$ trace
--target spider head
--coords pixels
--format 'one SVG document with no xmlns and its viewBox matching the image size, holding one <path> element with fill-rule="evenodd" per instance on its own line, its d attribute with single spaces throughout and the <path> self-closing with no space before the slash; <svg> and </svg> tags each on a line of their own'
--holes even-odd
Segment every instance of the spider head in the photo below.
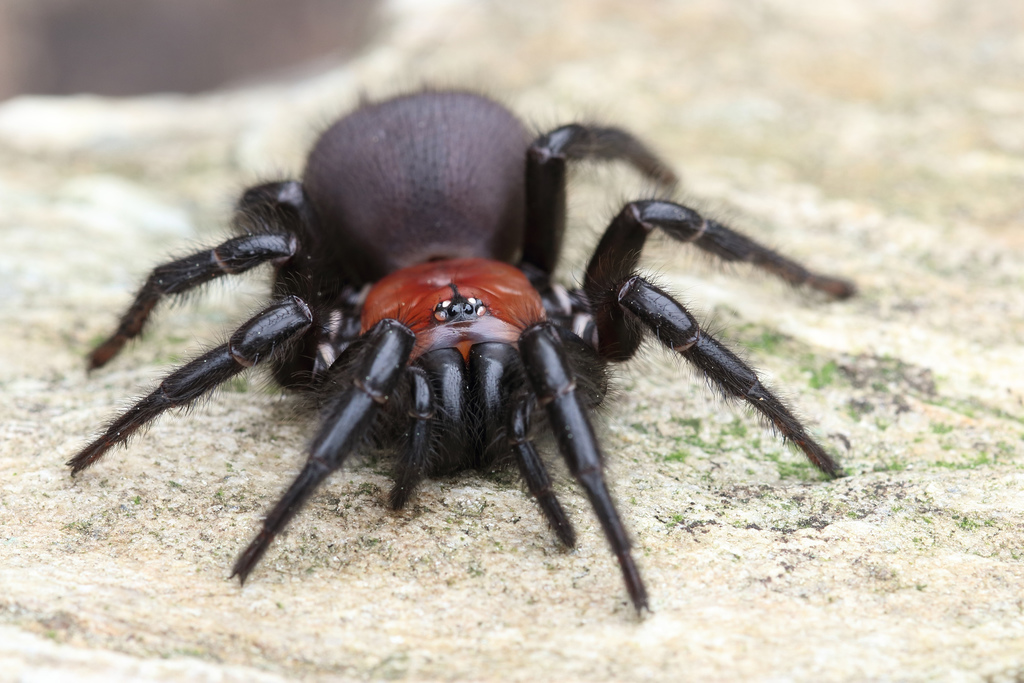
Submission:
<svg viewBox="0 0 1024 683">
<path fill-rule="evenodd" d="M 385 317 L 396 319 L 409 326 L 417 338 L 413 359 L 435 348 L 459 348 L 465 357 L 474 343 L 492 341 L 515 344 L 523 330 L 529 325 L 545 318 L 543 306 L 539 295 L 520 270 L 506 263 L 476 258 L 428 262 L 394 272 L 378 281 L 369 291 L 362 313 L 362 328 L 364 333 Z"/>
<path fill-rule="evenodd" d="M 481 299 L 473 297 L 464 297 L 459 293 L 454 284 L 451 285 L 454 296 L 437 303 L 433 311 L 434 320 L 441 323 L 447 323 L 470 322 L 487 314 L 488 309 Z"/>
</svg>

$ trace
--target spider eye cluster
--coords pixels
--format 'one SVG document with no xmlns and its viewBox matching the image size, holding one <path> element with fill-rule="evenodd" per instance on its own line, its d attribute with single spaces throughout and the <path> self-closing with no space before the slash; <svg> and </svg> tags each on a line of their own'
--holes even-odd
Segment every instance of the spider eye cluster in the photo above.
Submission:
<svg viewBox="0 0 1024 683">
<path fill-rule="evenodd" d="M 433 314 L 434 319 L 439 322 L 469 320 L 486 315 L 487 308 L 480 299 L 473 297 L 468 298 L 448 299 L 440 302 L 435 306 Z"/>
</svg>

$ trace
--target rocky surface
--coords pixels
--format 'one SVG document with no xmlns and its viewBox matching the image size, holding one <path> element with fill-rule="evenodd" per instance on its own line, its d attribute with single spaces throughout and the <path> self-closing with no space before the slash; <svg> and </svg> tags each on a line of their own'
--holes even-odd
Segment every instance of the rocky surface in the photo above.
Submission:
<svg viewBox="0 0 1024 683">
<path fill-rule="evenodd" d="M 788 1 L 395 3 L 374 46 L 345 66 L 301 81 L 194 97 L 17 99 L 0 109 L 0 680 L 338 680 L 370 678 L 524 680 L 1019 680 L 1024 674 L 1024 352 L 1024 8 L 1014 3 L 836 1 L 812 6 Z M 296 174 L 315 131 L 366 93 L 377 97 L 424 83 L 477 87 L 499 96 L 540 129 L 574 117 L 622 123 L 653 142 L 685 179 L 680 196 L 815 267 L 857 279 L 860 296 L 834 304 L 739 267 L 723 269 L 668 243 L 651 248 L 646 263 L 791 399 L 852 476 L 826 483 L 743 410 L 720 402 L 677 361 L 657 351 L 621 372 L 621 391 L 602 424 L 610 477 L 652 597 L 653 613 L 637 620 L 585 499 L 562 474 L 563 498 L 581 533 L 577 551 L 562 553 L 532 503 L 510 476 L 467 475 L 429 482 L 405 513 L 386 511 L 387 464 L 365 461 L 330 479 L 242 589 L 226 578 L 233 560 L 301 461 L 310 423 L 258 377 L 231 385 L 189 416 L 167 416 L 131 445 L 72 481 L 62 464 L 115 409 L 245 317 L 259 302 L 266 283 L 256 275 L 163 310 L 145 339 L 102 370 L 86 377 L 82 356 L 107 332 L 152 264 L 223 236 L 233 196 L 256 179 Z M 582 169 L 573 182 L 569 281 L 621 200 L 650 191 L 626 171 Z"/>
</svg>

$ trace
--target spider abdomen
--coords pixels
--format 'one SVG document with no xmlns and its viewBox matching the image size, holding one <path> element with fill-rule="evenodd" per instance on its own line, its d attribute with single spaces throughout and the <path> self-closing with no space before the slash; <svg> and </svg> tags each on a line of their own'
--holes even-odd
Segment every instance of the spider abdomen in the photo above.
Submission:
<svg viewBox="0 0 1024 683">
<path fill-rule="evenodd" d="M 522 246 L 525 208 L 525 154 L 531 136 L 521 122 L 505 107 L 481 95 L 455 91 L 425 91 L 362 106 L 326 130 L 309 155 L 302 185 L 318 217 L 318 247 L 355 282 L 372 282 L 398 269 L 441 258 L 486 257 L 511 263 Z"/>
</svg>

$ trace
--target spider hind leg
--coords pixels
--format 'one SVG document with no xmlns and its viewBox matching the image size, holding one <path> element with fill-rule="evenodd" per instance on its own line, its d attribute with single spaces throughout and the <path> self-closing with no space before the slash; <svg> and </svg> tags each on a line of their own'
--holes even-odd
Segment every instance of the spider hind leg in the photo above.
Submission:
<svg viewBox="0 0 1024 683">
<path fill-rule="evenodd" d="M 526 187 L 527 191 L 527 215 L 522 262 L 547 275 L 552 273 L 560 256 L 566 221 L 566 174 L 567 162 L 589 159 L 605 161 L 621 160 L 626 162 L 643 175 L 664 187 L 673 187 L 678 180 L 668 165 L 631 134 L 619 128 L 568 124 L 538 137 L 529 148 L 527 155 Z"/>
<path fill-rule="evenodd" d="M 118 354 L 128 342 L 141 334 L 152 312 L 164 297 L 182 294 L 222 276 L 242 273 L 268 261 L 282 266 L 297 253 L 299 247 L 295 230 L 304 219 L 304 198 L 300 184 L 294 180 L 257 186 L 247 191 L 239 202 L 236 212 L 236 223 L 246 228 L 246 234 L 235 237 L 213 248 L 162 264 L 153 269 L 122 317 L 115 332 L 90 352 L 88 359 L 89 371 L 104 366 Z"/>
</svg>

